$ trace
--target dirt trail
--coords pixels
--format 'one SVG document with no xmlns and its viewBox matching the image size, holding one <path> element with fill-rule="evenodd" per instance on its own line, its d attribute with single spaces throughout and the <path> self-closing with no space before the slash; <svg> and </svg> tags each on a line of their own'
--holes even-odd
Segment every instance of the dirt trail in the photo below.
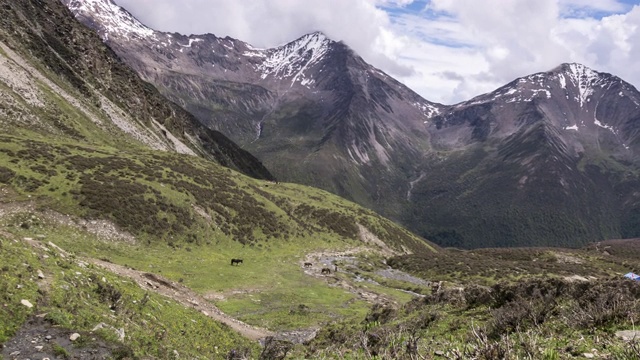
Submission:
<svg viewBox="0 0 640 360">
<path fill-rule="evenodd" d="M 186 307 L 190 307 L 217 321 L 224 323 L 243 336 L 253 340 L 260 340 L 270 336 L 275 336 L 276 334 L 268 330 L 252 326 L 231 317 L 225 314 L 216 307 L 201 296 L 183 285 L 174 282 L 155 274 L 139 271 L 101 260 L 83 258 L 85 259 L 78 259 L 78 262 L 91 263 L 117 275 L 129 278 L 136 282 L 143 289 L 154 292 L 169 298 L 177 302 Z M 70 256 L 67 252 L 51 242 L 45 243 L 29 238 L 23 238 L 22 240 L 33 247 L 45 249 L 48 247 L 53 249 L 63 256 Z"/>
<path fill-rule="evenodd" d="M 242 335 L 253 340 L 259 340 L 276 334 L 268 330 L 252 326 L 235 319 L 225 314 L 201 296 L 190 289 L 180 284 L 171 281 L 154 274 L 138 271 L 115 264 L 91 258 L 90 262 L 120 276 L 128 277 L 136 282 L 143 289 L 155 292 L 162 295 L 170 298 L 184 306 L 193 308 L 199 311 L 205 315 L 217 321 L 224 323 Z"/>
</svg>

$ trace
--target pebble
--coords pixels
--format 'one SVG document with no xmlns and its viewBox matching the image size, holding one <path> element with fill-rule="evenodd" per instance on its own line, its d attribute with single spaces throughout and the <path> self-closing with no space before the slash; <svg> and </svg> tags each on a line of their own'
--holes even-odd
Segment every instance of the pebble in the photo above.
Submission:
<svg viewBox="0 0 640 360">
<path fill-rule="evenodd" d="M 582 355 L 586 358 L 593 358 L 596 356 L 592 353 L 585 353 Z"/>
<path fill-rule="evenodd" d="M 433 353 L 437 356 L 444 356 L 444 352 L 440 350 L 438 350 Z"/>
<path fill-rule="evenodd" d="M 30 301 L 23 299 L 21 300 L 21 304 L 29 308 L 32 308 L 33 306 L 33 305 Z"/>
<path fill-rule="evenodd" d="M 42 351 L 43 347 L 44 346 L 35 346 L 35 349 L 38 351 Z"/>
<path fill-rule="evenodd" d="M 72 341 L 74 341 L 78 339 L 79 337 L 80 339 L 80 334 L 76 333 L 72 333 L 74 334 L 70 335 L 69 339 Z"/>
<path fill-rule="evenodd" d="M 52 338 L 52 336 L 50 335 L 48 335 L 46 336 L 45 337 L 46 340 L 51 340 Z"/>
<path fill-rule="evenodd" d="M 37 275 L 39 279 L 43 279 L 45 278 L 44 273 L 40 270 L 38 270 L 37 273 Z"/>
</svg>

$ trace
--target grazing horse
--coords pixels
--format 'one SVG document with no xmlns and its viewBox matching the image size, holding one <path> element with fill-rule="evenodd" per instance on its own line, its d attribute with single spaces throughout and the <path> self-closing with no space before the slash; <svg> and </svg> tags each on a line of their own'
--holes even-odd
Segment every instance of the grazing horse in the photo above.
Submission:
<svg viewBox="0 0 640 360">
<path fill-rule="evenodd" d="M 321 274 L 330 274 L 331 272 L 330 268 L 324 267 L 326 268 L 322 268 L 321 270 Z"/>
<path fill-rule="evenodd" d="M 243 259 L 237 259 L 233 258 L 232 260 L 231 258 L 231 265 L 238 265 L 243 263 Z"/>
<path fill-rule="evenodd" d="M 309 268 L 312 267 L 313 264 L 310 262 L 305 262 L 304 265 L 305 268 Z"/>
</svg>

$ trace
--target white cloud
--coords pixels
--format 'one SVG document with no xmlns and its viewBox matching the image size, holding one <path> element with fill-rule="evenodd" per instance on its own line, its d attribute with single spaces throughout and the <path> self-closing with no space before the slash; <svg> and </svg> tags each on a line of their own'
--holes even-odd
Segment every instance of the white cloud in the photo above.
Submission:
<svg viewBox="0 0 640 360">
<path fill-rule="evenodd" d="M 517 77 L 552 68 L 563 62 L 580 62 L 597 70 L 611 72 L 634 84 L 640 84 L 640 29 L 640 6 L 632 7 L 616 0 L 468 0 L 182 0 L 115 0 L 146 24 L 160 30 L 199 34 L 207 32 L 240 39 L 260 47 L 270 47 L 288 42 L 306 33 L 319 30 L 336 40 L 342 40 L 369 62 L 402 81 L 429 100 L 447 103 L 457 102 L 491 90 Z"/>
</svg>

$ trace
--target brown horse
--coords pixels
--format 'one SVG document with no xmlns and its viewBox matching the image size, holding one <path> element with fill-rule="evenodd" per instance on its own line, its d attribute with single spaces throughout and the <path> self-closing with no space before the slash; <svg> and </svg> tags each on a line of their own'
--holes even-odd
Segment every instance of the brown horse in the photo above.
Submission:
<svg viewBox="0 0 640 360">
<path fill-rule="evenodd" d="M 314 265 L 310 262 L 305 262 L 304 265 L 305 268 L 309 268 L 313 266 Z"/>
<path fill-rule="evenodd" d="M 324 267 L 326 268 L 322 268 L 321 270 L 321 274 L 331 274 L 331 272 L 330 268 Z"/>
<path fill-rule="evenodd" d="M 243 263 L 243 259 L 237 259 L 233 258 L 232 260 L 231 258 L 231 265 L 238 265 Z"/>
</svg>

